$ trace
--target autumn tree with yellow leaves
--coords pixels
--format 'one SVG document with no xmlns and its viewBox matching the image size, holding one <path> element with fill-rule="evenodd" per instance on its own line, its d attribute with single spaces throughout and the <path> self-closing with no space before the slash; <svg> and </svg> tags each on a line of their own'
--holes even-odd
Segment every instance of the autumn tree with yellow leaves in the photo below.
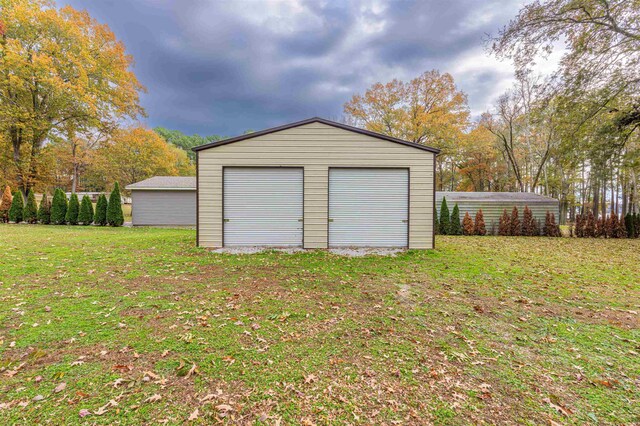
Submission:
<svg viewBox="0 0 640 426">
<path fill-rule="evenodd" d="M 158 175 L 172 176 L 177 175 L 195 175 L 195 167 L 188 157 L 186 152 L 168 143 L 153 130 L 142 127 L 131 127 L 115 131 L 113 135 L 98 148 L 93 155 L 93 160 L 86 172 L 97 187 L 110 187 L 117 181 L 123 188 L 132 183 Z"/>
<path fill-rule="evenodd" d="M 80 132 L 95 128 L 111 127 L 124 117 L 134 118 L 144 113 L 139 104 L 139 93 L 144 89 L 131 69 L 132 58 L 107 26 L 96 22 L 86 11 L 78 11 L 69 6 L 58 9 L 51 0 L 0 0 L 0 129 L 7 137 L 17 183 L 24 194 L 38 182 L 42 165 L 39 159 L 46 141 L 62 135 L 71 127 Z"/>
<path fill-rule="evenodd" d="M 443 152 L 439 155 L 438 172 L 441 187 L 446 170 L 455 169 L 459 153 L 458 140 L 469 125 L 469 111 L 466 95 L 456 87 L 453 77 L 449 74 L 431 70 L 407 82 L 396 80 L 386 83 L 376 83 L 362 94 L 356 94 L 344 106 L 344 112 L 349 122 L 375 132 L 406 140 L 439 148 Z"/>
</svg>

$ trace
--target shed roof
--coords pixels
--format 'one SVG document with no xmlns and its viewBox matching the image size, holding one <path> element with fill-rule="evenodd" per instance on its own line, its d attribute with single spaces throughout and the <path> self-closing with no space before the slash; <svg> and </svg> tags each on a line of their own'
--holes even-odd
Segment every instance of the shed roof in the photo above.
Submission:
<svg viewBox="0 0 640 426">
<path fill-rule="evenodd" d="M 446 197 L 447 201 L 452 201 L 459 202 L 466 201 L 470 202 L 475 201 L 481 202 L 485 201 L 502 202 L 517 202 L 540 203 L 557 203 L 559 200 L 533 193 L 523 192 L 462 192 L 438 191 L 436 194 L 437 198 L 442 199 L 442 197 Z"/>
<path fill-rule="evenodd" d="M 420 144 L 400 139 L 374 132 L 340 123 L 318 117 L 314 117 L 308 119 L 247 134 L 222 140 L 215 141 L 192 148 L 193 151 L 198 151 L 245 140 L 260 136 L 301 126 L 313 123 L 320 123 L 345 130 L 387 141 L 400 144 L 418 149 L 428 151 L 437 154 L 441 151 L 435 148 Z"/>
<path fill-rule="evenodd" d="M 156 176 L 145 180 L 131 184 L 126 187 L 127 190 L 196 190 L 196 177 L 161 176 Z"/>
</svg>

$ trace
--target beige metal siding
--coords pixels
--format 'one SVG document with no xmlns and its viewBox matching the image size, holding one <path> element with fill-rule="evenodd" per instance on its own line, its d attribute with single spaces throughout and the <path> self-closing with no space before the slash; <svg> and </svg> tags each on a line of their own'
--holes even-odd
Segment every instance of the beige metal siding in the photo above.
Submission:
<svg viewBox="0 0 640 426">
<path fill-rule="evenodd" d="M 327 211 L 328 207 L 328 167 L 408 167 L 410 171 L 410 207 L 409 248 L 432 248 L 434 153 L 383 140 L 320 123 L 312 123 L 205 150 L 199 151 L 199 243 L 205 247 L 222 247 L 222 166 L 293 166 L 304 167 L 304 248 L 326 248 L 328 233 Z"/>
</svg>

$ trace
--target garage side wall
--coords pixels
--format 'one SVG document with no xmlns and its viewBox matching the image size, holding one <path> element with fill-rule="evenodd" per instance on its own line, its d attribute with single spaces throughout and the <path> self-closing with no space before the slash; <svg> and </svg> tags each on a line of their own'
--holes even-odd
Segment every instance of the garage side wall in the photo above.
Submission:
<svg viewBox="0 0 640 426">
<path fill-rule="evenodd" d="M 222 247 L 222 230 L 223 200 L 222 187 L 223 167 L 244 166 L 269 167 L 304 167 L 304 248 L 327 248 L 328 232 L 328 189 L 329 167 L 406 167 L 410 168 L 409 237 L 409 247 L 417 249 L 433 248 L 433 226 L 434 154 L 430 152 L 360 134 L 320 123 L 312 123 L 306 125 L 200 151 L 198 173 L 199 195 L 199 244 L 204 247 Z"/>
</svg>

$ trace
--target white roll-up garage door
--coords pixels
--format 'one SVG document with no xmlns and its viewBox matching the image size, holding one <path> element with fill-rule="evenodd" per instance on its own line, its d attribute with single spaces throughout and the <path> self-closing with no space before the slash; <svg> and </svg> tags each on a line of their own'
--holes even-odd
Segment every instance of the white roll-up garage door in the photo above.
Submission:
<svg viewBox="0 0 640 426">
<path fill-rule="evenodd" d="M 409 196 L 408 191 L 409 171 L 406 169 L 331 168 L 329 172 L 329 247 L 361 246 L 366 247 L 408 247 L 408 214 Z"/>
<path fill-rule="evenodd" d="M 223 179 L 224 199 L 224 246 L 302 246 L 303 238 L 303 168 L 252 168 L 234 167 L 224 169 Z"/>
</svg>

